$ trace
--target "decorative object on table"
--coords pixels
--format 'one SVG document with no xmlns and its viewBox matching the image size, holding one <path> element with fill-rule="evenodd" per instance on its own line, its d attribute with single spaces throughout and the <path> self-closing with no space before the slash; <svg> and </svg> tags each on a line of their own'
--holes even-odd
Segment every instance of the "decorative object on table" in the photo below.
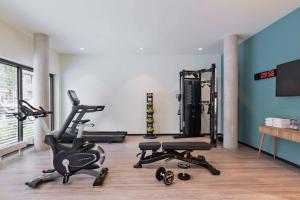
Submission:
<svg viewBox="0 0 300 200">
<path fill-rule="evenodd" d="M 291 119 L 290 125 L 290 129 L 297 130 L 299 130 L 299 124 L 297 120 L 295 119 Z"/>
<path fill-rule="evenodd" d="M 291 119 L 275 118 L 274 118 L 269 117 L 265 119 L 265 125 L 268 126 L 279 128 L 290 128 L 291 126 Z"/>
</svg>

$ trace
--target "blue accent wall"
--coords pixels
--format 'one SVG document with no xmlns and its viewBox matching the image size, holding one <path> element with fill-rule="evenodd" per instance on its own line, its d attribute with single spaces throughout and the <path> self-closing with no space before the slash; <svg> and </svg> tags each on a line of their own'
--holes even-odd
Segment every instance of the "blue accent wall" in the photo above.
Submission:
<svg viewBox="0 0 300 200">
<path fill-rule="evenodd" d="M 276 97 L 275 93 L 276 85 L 276 78 L 254 81 L 254 74 L 260 72 L 275 68 L 279 64 L 295 60 L 300 59 L 300 7 L 293 12 L 263 30 L 245 41 L 239 45 L 239 141 L 243 142 L 252 146 L 258 147 L 260 136 L 258 129 L 258 125 L 263 124 L 266 117 L 279 117 L 294 118 L 300 120 L 300 97 Z M 300 166 L 300 143 L 292 142 L 279 139 L 276 144 L 277 150 L 277 156 L 294 163 Z M 264 150 L 271 153 L 272 151 L 272 142 L 270 137 L 266 137 L 264 145 Z"/>
</svg>

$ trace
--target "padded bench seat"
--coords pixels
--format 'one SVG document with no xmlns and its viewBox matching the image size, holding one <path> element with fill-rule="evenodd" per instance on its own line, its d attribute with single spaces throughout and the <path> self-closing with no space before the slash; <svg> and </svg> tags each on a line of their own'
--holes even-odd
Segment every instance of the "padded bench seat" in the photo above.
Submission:
<svg viewBox="0 0 300 200">
<path fill-rule="evenodd" d="M 144 143 L 139 143 L 139 146 L 140 150 L 155 150 L 153 151 L 160 149 L 161 145 L 161 143 L 159 142 L 142 142 Z"/>
<path fill-rule="evenodd" d="M 210 150 L 212 147 L 212 145 L 208 143 L 204 142 L 165 142 L 163 143 L 162 144 L 162 148 L 165 150 Z"/>
<path fill-rule="evenodd" d="M 210 150 L 212 147 L 213 146 L 208 143 L 204 142 L 163 142 L 162 144 L 162 148 L 165 150 Z M 153 150 L 155 151 L 161 148 L 161 143 L 159 142 L 142 142 L 144 143 L 139 143 L 139 146 L 140 150 Z"/>
<path fill-rule="evenodd" d="M 143 164 L 148 164 L 163 160 L 177 159 L 178 160 L 205 168 L 213 175 L 220 175 L 220 171 L 215 168 L 207 161 L 206 161 L 205 157 L 200 155 L 195 157 L 190 153 L 194 150 L 209 150 L 215 146 L 205 142 L 163 142 L 162 144 L 159 142 L 144 142 L 139 144 L 141 151 L 137 156 L 141 156 L 139 160 L 134 166 L 134 168 L 142 168 Z M 157 152 L 157 150 L 162 146 L 162 150 Z M 151 154 L 146 150 L 152 150 Z"/>
</svg>

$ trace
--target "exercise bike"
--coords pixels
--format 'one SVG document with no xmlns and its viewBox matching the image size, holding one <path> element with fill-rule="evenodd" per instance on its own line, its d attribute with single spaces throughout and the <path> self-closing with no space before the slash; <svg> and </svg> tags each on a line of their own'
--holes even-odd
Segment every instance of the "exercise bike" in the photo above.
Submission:
<svg viewBox="0 0 300 200">
<path fill-rule="evenodd" d="M 93 143 L 86 143 L 82 138 L 82 134 L 85 127 L 90 127 L 95 126 L 88 122 L 91 120 L 79 120 L 74 123 L 78 123 L 78 132 L 77 136 L 73 141 L 72 146 L 67 146 L 63 145 L 58 142 L 59 136 L 55 131 L 51 132 L 48 127 L 44 119 L 50 114 L 52 114 L 52 112 L 44 110 L 42 107 L 36 108 L 31 105 L 26 101 L 20 99 L 19 104 L 19 113 L 12 113 L 19 121 L 23 121 L 27 119 L 36 120 L 34 119 L 41 120 L 42 126 L 46 134 L 45 139 L 45 143 L 51 147 L 53 154 L 53 165 L 54 169 L 44 170 L 41 176 L 31 181 L 25 183 L 28 187 L 35 188 L 45 182 L 53 181 L 57 179 L 62 178 L 64 184 L 68 183 L 71 176 L 80 174 L 84 174 L 95 177 L 94 181 L 93 186 L 98 186 L 102 185 L 108 172 L 108 168 L 103 168 L 101 167 L 105 160 L 105 153 L 103 149 L 99 146 L 97 146 L 97 150 L 92 150 L 96 145 Z M 100 164 L 95 164 L 98 162 Z"/>
</svg>

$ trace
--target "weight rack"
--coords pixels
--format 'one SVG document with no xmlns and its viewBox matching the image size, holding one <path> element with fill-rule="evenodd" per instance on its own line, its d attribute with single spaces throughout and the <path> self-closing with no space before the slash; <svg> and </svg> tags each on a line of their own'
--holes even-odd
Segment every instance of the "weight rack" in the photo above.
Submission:
<svg viewBox="0 0 300 200">
<path fill-rule="evenodd" d="M 157 137 L 154 133 L 154 119 L 153 114 L 154 116 L 153 101 L 153 93 L 147 93 L 146 96 L 146 132 L 147 132 L 144 136 L 145 139 L 155 139 Z"/>
</svg>

